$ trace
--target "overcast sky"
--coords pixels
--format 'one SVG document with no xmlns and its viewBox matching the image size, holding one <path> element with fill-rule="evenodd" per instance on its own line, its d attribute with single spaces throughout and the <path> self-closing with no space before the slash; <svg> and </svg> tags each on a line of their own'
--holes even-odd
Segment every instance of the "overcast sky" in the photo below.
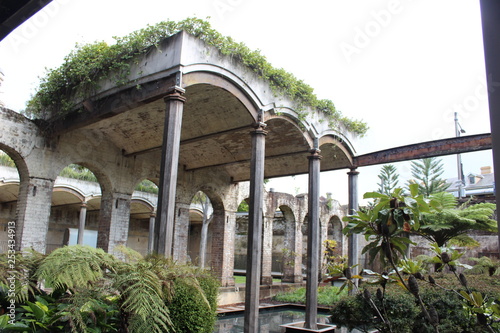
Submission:
<svg viewBox="0 0 500 333">
<path fill-rule="evenodd" d="M 304 1 L 282 0 L 144 0 L 138 1 L 118 0 L 61 0 L 53 2 L 0 43 L 0 67 L 5 75 L 0 97 L 7 107 L 17 111 L 22 110 L 47 68 L 57 67 L 76 44 L 105 40 L 112 43 L 112 36 L 121 36 L 164 20 L 179 20 L 189 17 L 207 18 L 215 29 L 254 49 L 259 49 L 275 67 L 281 67 L 312 86 L 319 98 L 331 99 L 343 114 L 367 122 L 370 128 L 366 137 L 352 141 L 358 155 L 403 145 L 455 136 L 453 112 L 458 112 L 459 122 L 468 134 L 490 133 L 490 129 L 479 5 L 479 0 L 314 0 Z M 347 203 L 347 170 L 323 173 L 321 177 L 321 193 L 331 192 L 343 205 Z M 462 154 L 464 173 L 480 173 L 480 166 L 493 166 L 491 151 Z M 359 168 L 359 194 L 377 189 L 379 166 Z M 267 186 L 279 191 L 295 193 L 307 191 L 307 177 L 297 175 L 293 182 L 274 180 Z M 447 178 L 457 176 L 456 156 L 443 157 Z M 410 177 L 408 162 L 395 164 L 402 178 L 401 185 Z"/>
</svg>

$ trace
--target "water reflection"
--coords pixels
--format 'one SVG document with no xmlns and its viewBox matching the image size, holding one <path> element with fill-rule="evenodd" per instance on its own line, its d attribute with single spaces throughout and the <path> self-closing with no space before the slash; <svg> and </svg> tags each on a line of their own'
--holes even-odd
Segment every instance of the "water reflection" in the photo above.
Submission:
<svg viewBox="0 0 500 333">
<path fill-rule="evenodd" d="M 259 333 L 283 333 L 285 329 L 280 327 L 280 325 L 305 320 L 305 314 L 303 310 L 297 309 L 285 309 L 282 308 L 278 309 L 269 309 L 261 310 L 259 314 Z M 240 333 L 244 331 L 244 316 L 242 312 L 238 314 L 232 314 L 221 317 L 217 321 L 214 333 Z M 330 317 L 328 313 L 318 313 L 318 323 L 327 323 Z"/>
</svg>

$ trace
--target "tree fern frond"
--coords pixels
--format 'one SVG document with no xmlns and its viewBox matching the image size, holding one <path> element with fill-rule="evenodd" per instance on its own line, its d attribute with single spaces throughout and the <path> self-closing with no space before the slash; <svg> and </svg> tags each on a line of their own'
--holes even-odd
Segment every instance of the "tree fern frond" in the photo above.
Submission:
<svg viewBox="0 0 500 333">
<path fill-rule="evenodd" d="M 168 332 L 172 326 L 168 310 L 164 302 L 162 290 L 162 284 L 159 278 L 151 268 L 152 264 L 142 262 L 137 264 L 136 269 L 116 276 L 114 285 L 117 290 L 119 290 L 122 296 L 122 309 L 131 315 L 130 324 L 135 327 L 141 328 L 133 331 L 142 332 L 150 331 L 157 332 Z"/>
<path fill-rule="evenodd" d="M 40 280 L 45 280 L 48 285 L 56 289 L 69 289 L 89 287 L 94 282 L 102 278 L 106 269 L 114 270 L 114 266 L 117 261 L 114 257 L 106 253 L 102 250 L 86 246 L 74 245 L 76 246 L 68 246 L 54 250 L 50 255 L 48 255 L 40 266 L 36 274 Z"/>
</svg>

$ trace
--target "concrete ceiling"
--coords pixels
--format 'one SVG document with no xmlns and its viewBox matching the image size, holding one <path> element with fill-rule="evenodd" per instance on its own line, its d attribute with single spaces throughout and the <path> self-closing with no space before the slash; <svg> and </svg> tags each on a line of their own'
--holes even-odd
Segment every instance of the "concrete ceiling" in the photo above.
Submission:
<svg viewBox="0 0 500 333">
<path fill-rule="evenodd" d="M 186 100 L 183 113 L 179 162 L 186 171 L 210 168 L 223 168 L 234 181 L 244 181 L 250 179 L 251 139 L 251 132 L 253 128 L 254 119 L 241 101 L 228 91 L 222 88 L 207 84 L 197 84 L 186 88 L 185 94 Z M 165 103 L 161 98 L 105 118 L 96 118 L 92 121 L 87 121 L 82 130 L 99 131 L 122 152 L 124 156 L 134 156 L 138 158 L 151 159 L 159 164 L 163 135 Z M 267 121 L 265 178 L 280 176 L 307 173 L 308 165 L 309 145 L 301 129 L 285 118 L 275 116 Z M 325 169 L 333 167 L 337 168 L 348 165 L 349 161 L 344 152 L 332 145 L 325 145 L 321 148 L 330 156 L 324 158 Z"/>
</svg>

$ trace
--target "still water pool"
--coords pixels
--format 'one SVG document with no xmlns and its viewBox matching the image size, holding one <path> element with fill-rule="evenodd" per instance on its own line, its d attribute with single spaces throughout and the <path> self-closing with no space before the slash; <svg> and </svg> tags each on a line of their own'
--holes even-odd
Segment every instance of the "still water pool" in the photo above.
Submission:
<svg viewBox="0 0 500 333">
<path fill-rule="evenodd" d="M 287 308 L 279 307 L 281 308 L 267 309 L 260 310 L 259 315 L 259 333 L 284 333 L 284 328 L 279 327 L 281 325 L 305 320 L 305 313 L 303 309 Z M 214 333 L 240 333 L 244 331 L 244 314 L 240 312 L 235 314 L 228 314 L 220 317 L 217 322 Z M 324 323 L 328 322 L 330 315 L 327 313 L 318 312 L 318 323 Z"/>
</svg>

